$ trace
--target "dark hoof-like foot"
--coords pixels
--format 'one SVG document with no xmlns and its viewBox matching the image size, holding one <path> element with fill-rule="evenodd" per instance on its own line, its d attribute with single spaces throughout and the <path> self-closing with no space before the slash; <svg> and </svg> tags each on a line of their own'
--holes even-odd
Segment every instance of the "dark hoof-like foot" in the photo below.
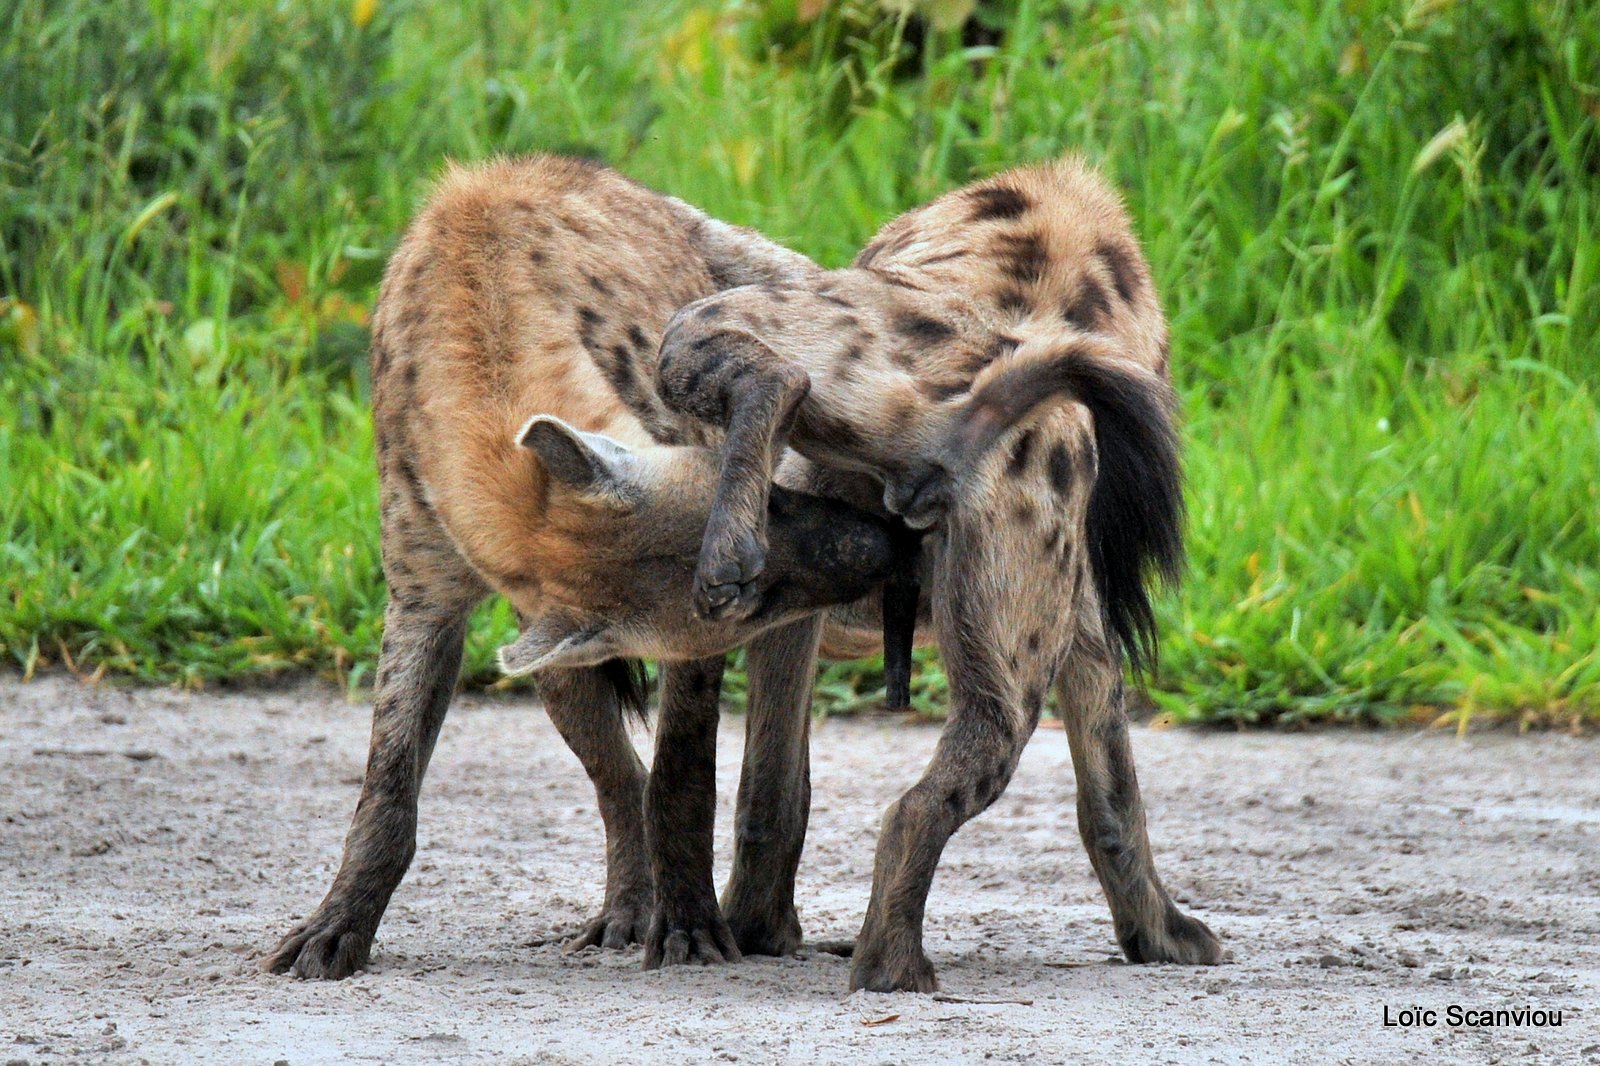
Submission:
<svg viewBox="0 0 1600 1066">
<path fill-rule="evenodd" d="M 565 944 L 563 950 L 565 954 L 572 954 L 594 946 L 609 950 L 622 949 L 644 940 L 651 911 L 650 901 L 629 896 L 607 903 L 600 914 L 586 923 L 579 933 Z"/>
<path fill-rule="evenodd" d="M 795 954 L 802 946 L 801 928 L 796 912 L 791 908 L 782 916 L 766 915 L 762 916 L 728 913 L 726 919 L 735 943 L 744 955 L 784 957 Z"/>
<path fill-rule="evenodd" d="M 320 912 L 292 930 L 257 966 L 265 972 L 291 975 L 303 979 L 339 980 L 364 968 L 368 962 L 374 931 L 339 915 L 323 916 Z"/>
<path fill-rule="evenodd" d="M 1133 963 L 1172 963 L 1184 965 L 1216 965 L 1224 960 L 1224 951 L 1219 940 L 1204 923 L 1169 906 L 1160 928 L 1119 931 L 1119 941 L 1128 960 Z"/>
<path fill-rule="evenodd" d="M 902 479 L 890 481 L 885 487 L 884 504 L 887 510 L 899 517 L 912 530 L 926 530 L 941 522 L 948 508 L 951 477 L 942 466 L 931 465 L 908 472 Z"/>
<path fill-rule="evenodd" d="M 933 993 L 939 989 L 933 965 L 919 946 L 912 944 L 897 949 L 885 946 L 868 947 L 864 938 L 857 941 L 850 974 L 850 989 L 877 992 L 903 992 Z"/>
<path fill-rule="evenodd" d="M 668 918 L 658 909 L 645 939 L 644 970 L 653 970 L 668 966 L 696 963 L 703 965 L 740 962 L 742 954 L 719 910 L 712 906 L 709 912 L 693 918 Z"/>
<path fill-rule="evenodd" d="M 731 535 L 708 535 L 695 573 L 692 597 L 695 610 L 700 618 L 740 620 L 751 614 L 759 604 L 760 594 L 756 581 L 765 570 L 766 548 L 752 531 L 745 531 Z"/>
</svg>

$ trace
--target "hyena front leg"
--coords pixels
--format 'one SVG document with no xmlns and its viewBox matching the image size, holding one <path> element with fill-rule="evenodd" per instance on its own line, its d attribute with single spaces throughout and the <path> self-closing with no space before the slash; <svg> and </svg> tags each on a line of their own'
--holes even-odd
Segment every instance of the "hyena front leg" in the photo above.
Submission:
<svg viewBox="0 0 1600 1066">
<path fill-rule="evenodd" d="M 759 592 L 755 581 L 764 568 L 766 555 L 766 516 L 773 475 L 799 406 L 810 391 L 810 378 L 803 368 L 781 357 L 748 332 L 712 328 L 694 313 L 676 318 L 663 340 L 658 376 L 659 393 L 669 406 L 726 430 L 721 477 L 708 520 L 692 593 L 695 609 L 706 618 L 744 618 L 756 606 Z"/>
<path fill-rule="evenodd" d="M 393 563 L 388 566 L 391 592 L 379 658 L 369 755 L 362 790 L 346 841 L 340 869 L 324 900 L 311 916 L 294 928 L 260 964 L 264 970 L 307 978 L 340 979 L 366 966 L 378 924 L 415 853 L 419 790 L 459 675 L 468 615 L 485 589 L 462 563 L 455 579 L 436 583 L 428 596 L 414 580 L 397 573 Z M 405 574 L 415 574 L 410 564 L 401 564 Z"/>
<path fill-rule="evenodd" d="M 613 950 L 642 940 L 653 908 L 654 894 L 645 845 L 642 815 L 646 773 L 626 731 L 625 710 L 616 690 L 599 668 L 543 670 L 537 677 L 538 690 L 552 722 L 582 764 L 594 787 L 606 835 L 607 875 L 603 907 L 565 947 L 569 953 L 594 945 Z"/>
<path fill-rule="evenodd" d="M 794 900 L 796 875 L 808 823 L 810 796 L 809 769 L 809 720 L 822 618 L 817 616 L 763 634 L 747 646 L 749 689 L 744 760 L 738 795 L 733 871 L 722 898 L 722 912 L 742 953 L 778 956 L 794 953 L 801 945 L 801 930 Z"/>
<path fill-rule="evenodd" d="M 721 656 L 689 662 L 663 664 L 656 752 L 644 797 L 645 833 L 656 890 L 655 909 L 645 941 L 644 969 L 695 961 L 704 963 L 740 961 L 741 955 L 719 907 L 713 887 L 713 841 L 716 795 L 716 740 L 724 660 Z"/>
<path fill-rule="evenodd" d="M 1061 716 L 1069 738 L 1077 782 L 1077 814 L 1080 834 L 1112 910 L 1117 940 L 1131 963 L 1163 962 L 1213 965 L 1222 960 L 1222 945 L 1203 922 L 1183 914 L 1170 899 L 1156 872 L 1147 835 L 1145 814 L 1136 777 L 1123 698 L 1122 663 L 1108 647 L 1094 611 L 1080 611 L 1083 626 L 1060 676 L 1057 688 Z"/>
</svg>

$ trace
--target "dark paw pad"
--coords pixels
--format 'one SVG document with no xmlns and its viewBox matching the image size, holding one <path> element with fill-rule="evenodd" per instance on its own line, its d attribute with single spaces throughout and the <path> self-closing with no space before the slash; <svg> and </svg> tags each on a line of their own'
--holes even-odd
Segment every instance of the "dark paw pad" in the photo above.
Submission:
<svg viewBox="0 0 1600 1066">
<path fill-rule="evenodd" d="M 365 967 L 369 958 L 373 933 L 347 920 L 314 917 L 291 931 L 276 948 L 259 962 L 260 969 L 266 972 L 291 975 L 303 979 L 340 980 Z"/>
<path fill-rule="evenodd" d="M 701 918 L 682 919 L 668 918 L 658 911 L 646 936 L 643 969 L 653 970 L 668 966 L 696 963 L 705 965 L 742 962 L 742 955 L 727 924 L 713 907 L 712 912 Z"/>
<path fill-rule="evenodd" d="M 802 942 L 801 928 L 796 912 L 791 908 L 785 915 L 744 916 L 728 914 L 728 924 L 734 941 L 743 955 L 782 957 L 792 955 L 800 949 Z"/>
<path fill-rule="evenodd" d="M 759 604 L 757 580 L 765 570 L 766 548 L 752 532 L 728 536 L 709 536 L 703 548 L 694 579 L 693 602 L 698 616 L 709 619 L 736 619 L 748 616 Z"/>
<path fill-rule="evenodd" d="M 619 950 L 644 940 L 649 911 L 649 906 L 620 901 L 607 905 L 600 914 L 586 923 L 579 933 L 567 942 L 563 949 L 564 953 L 571 954 L 596 946 L 607 950 Z"/>
<path fill-rule="evenodd" d="M 942 521 L 949 505 L 951 479 L 947 471 L 940 466 L 931 466 L 908 473 L 904 478 L 890 481 L 885 487 L 884 507 L 902 519 L 907 526 L 915 530 L 927 530 Z"/>
<path fill-rule="evenodd" d="M 1183 914 L 1174 907 L 1168 910 L 1159 928 L 1131 929 L 1119 934 L 1119 940 L 1129 961 L 1135 963 L 1171 963 L 1183 965 L 1216 965 L 1224 960 L 1224 951 L 1218 939 L 1204 923 L 1197 919 Z"/>
<path fill-rule="evenodd" d="M 853 958 L 850 977 L 851 991 L 862 990 L 874 992 L 908 992 L 931 993 L 938 991 L 938 983 L 933 965 L 919 947 L 910 947 L 898 950 L 866 948 L 858 940 Z"/>
</svg>

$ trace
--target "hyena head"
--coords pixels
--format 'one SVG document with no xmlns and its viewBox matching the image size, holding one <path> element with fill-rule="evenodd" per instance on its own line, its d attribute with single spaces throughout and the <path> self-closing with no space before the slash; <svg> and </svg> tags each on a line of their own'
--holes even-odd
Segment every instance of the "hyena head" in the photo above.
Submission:
<svg viewBox="0 0 1600 1066">
<path fill-rule="evenodd" d="M 743 620 L 701 619 L 691 607 L 694 574 L 720 475 L 720 455 L 709 448 L 656 446 L 634 449 L 602 435 L 580 431 L 552 416 L 533 417 L 519 432 L 518 441 L 546 471 L 540 553 L 546 571 L 534 613 L 524 615 L 520 639 L 501 649 L 500 664 L 509 675 L 557 667 L 590 666 L 617 658 L 689 659 L 728 652 L 764 630 L 820 609 L 861 599 L 890 575 L 899 543 L 886 520 L 835 500 L 774 488 L 767 516 L 766 567 L 755 583 L 756 609 Z"/>
</svg>

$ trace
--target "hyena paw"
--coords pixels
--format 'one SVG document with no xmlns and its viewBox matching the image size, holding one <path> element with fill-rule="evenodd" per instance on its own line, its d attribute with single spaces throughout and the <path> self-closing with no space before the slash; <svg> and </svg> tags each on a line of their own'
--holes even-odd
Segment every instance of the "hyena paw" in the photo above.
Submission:
<svg viewBox="0 0 1600 1066">
<path fill-rule="evenodd" d="M 951 476 L 942 466 L 931 464 L 909 471 L 885 484 L 884 507 L 902 519 L 908 527 L 917 530 L 926 530 L 941 522 L 948 507 Z"/>
<path fill-rule="evenodd" d="M 874 992 L 908 992 L 929 993 L 937 991 L 939 986 L 933 965 L 919 945 L 909 943 L 897 946 L 878 944 L 868 946 L 864 937 L 856 941 L 850 973 L 850 991 L 863 990 Z"/>
<path fill-rule="evenodd" d="M 766 546 L 754 531 L 743 531 L 709 535 L 703 547 L 695 575 L 692 595 L 695 609 L 700 617 L 710 619 L 740 619 L 749 615 L 759 604 L 757 580 L 765 570 Z"/>
<path fill-rule="evenodd" d="M 741 962 L 742 955 L 729 927 L 714 904 L 709 910 L 698 909 L 692 917 L 669 917 L 658 906 L 646 936 L 643 969 L 651 970 L 694 962 L 704 965 Z"/>
<path fill-rule="evenodd" d="M 792 905 L 782 914 L 741 914 L 737 912 L 726 913 L 726 917 L 732 936 L 740 951 L 746 955 L 782 957 L 795 954 L 802 947 L 802 932 L 797 914 Z"/>
<path fill-rule="evenodd" d="M 325 914 L 319 911 L 285 936 L 273 951 L 259 961 L 259 968 L 266 972 L 291 975 L 303 979 L 340 980 L 366 967 L 375 931 L 339 913 Z"/>
<path fill-rule="evenodd" d="M 1130 929 L 1119 933 L 1119 940 L 1128 960 L 1134 963 L 1173 963 L 1183 965 L 1216 965 L 1224 960 L 1224 950 L 1219 940 L 1202 921 L 1184 914 L 1170 905 L 1160 926 L 1146 929 Z"/>
<path fill-rule="evenodd" d="M 606 903 L 599 915 L 589 920 L 574 938 L 568 941 L 563 950 L 568 955 L 592 946 L 608 949 L 621 949 L 644 940 L 652 906 L 648 895 L 630 894 Z"/>
</svg>

